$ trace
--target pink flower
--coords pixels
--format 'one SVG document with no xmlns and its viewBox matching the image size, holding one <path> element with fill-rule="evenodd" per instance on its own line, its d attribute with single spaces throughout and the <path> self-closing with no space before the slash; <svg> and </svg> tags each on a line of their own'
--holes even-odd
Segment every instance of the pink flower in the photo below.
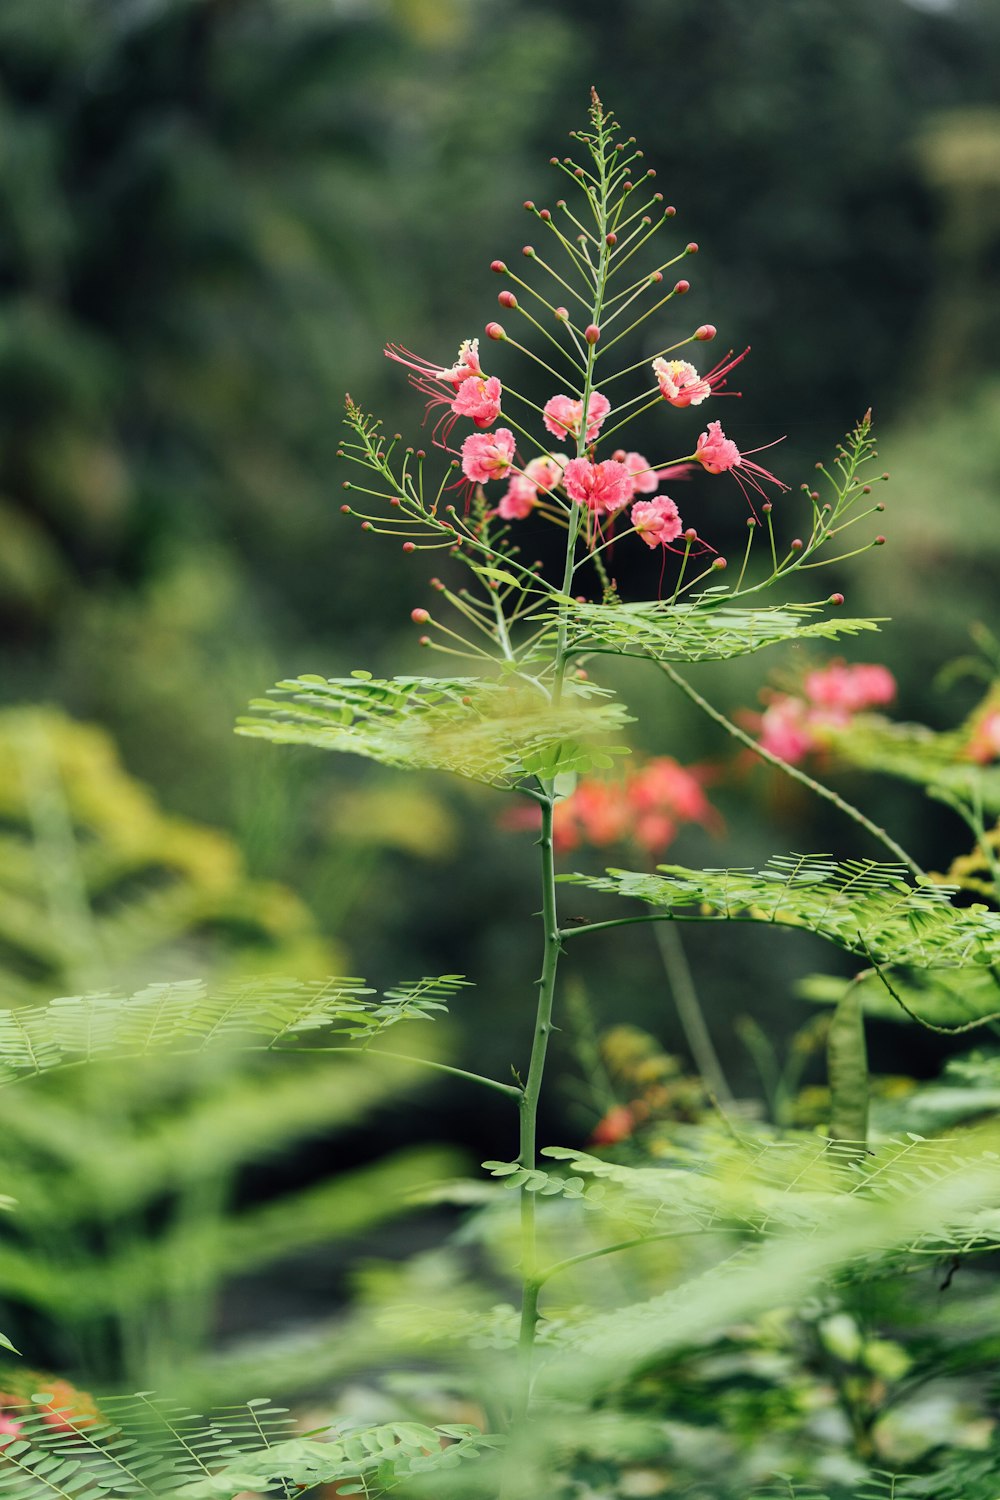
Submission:
<svg viewBox="0 0 1000 1500">
<path fill-rule="evenodd" d="M 478 428 L 490 427 L 500 414 L 502 389 L 500 380 L 496 377 L 471 376 L 462 381 L 450 409 L 457 415 L 471 418 Z"/>
<path fill-rule="evenodd" d="M 733 359 L 731 350 L 713 369 L 703 376 L 688 361 L 656 359 L 651 363 L 663 398 L 674 407 L 682 408 L 701 404 L 708 396 L 721 389 L 726 383 L 725 376 L 749 353 L 749 348 Z"/>
<path fill-rule="evenodd" d="M 8 1416 L 4 1411 L 0 1410 L 0 1449 L 17 1439 L 22 1434 L 23 1424 Z"/>
<path fill-rule="evenodd" d="M 967 757 L 981 764 L 985 764 L 1000 757 L 1000 709 L 992 709 L 985 714 L 976 725 L 965 751 Z"/>
<path fill-rule="evenodd" d="M 424 421 L 435 406 L 446 406 L 449 410 L 439 418 L 434 429 L 434 440 L 446 445 L 457 416 L 469 416 L 481 427 L 489 426 L 500 413 L 501 385 L 496 377 L 486 377 L 481 368 L 478 352 L 478 340 L 467 340 L 461 345 L 456 363 L 446 368 L 435 365 L 400 346 L 390 344 L 385 347 L 384 354 L 412 371 L 408 377 L 412 386 L 428 398 Z M 467 383 L 472 389 L 465 390 Z"/>
<path fill-rule="evenodd" d="M 562 481 L 563 472 L 569 460 L 567 455 L 560 453 L 540 456 L 529 461 L 525 468 L 525 475 L 538 489 L 547 493 Z"/>
<path fill-rule="evenodd" d="M 624 464 L 612 459 L 594 463 L 579 457 L 567 463 L 563 478 L 564 487 L 571 500 L 585 506 L 596 515 L 615 513 L 628 503 L 632 495 L 632 480 Z"/>
<path fill-rule="evenodd" d="M 648 547 L 666 546 L 680 535 L 683 528 L 677 507 L 674 501 L 664 494 L 647 501 L 638 501 L 632 506 L 631 517 L 633 526 Z"/>
<path fill-rule="evenodd" d="M 708 801 L 698 776 L 671 757 L 664 756 L 651 759 L 630 778 L 628 789 L 629 800 L 638 811 L 667 811 L 680 821 L 695 822 L 707 825 L 716 820 L 717 816 Z"/>
<path fill-rule="evenodd" d="M 518 520 L 526 518 L 537 503 L 539 490 L 547 494 L 562 481 L 563 471 L 569 460 L 565 454 L 542 455 L 529 461 L 523 472 L 512 476 L 508 489 L 497 508 L 497 512 L 504 520 Z"/>
<path fill-rule="evenodd" d="M 435 378 L 451 383 L 457 391 L 466 379 L 473 376 L 482 377 L 483 373 L 478 356 L 478 339 L 464 340 L 460 347 L 457 361 L 452 367 L 437 370 Z"/>
<path fill-rule="evenodd" d="M 731 470 L 741 463 L 741 455 L 736 443 L 725 437 L 719 421 L 712 421 L 698 439 L 695 456 L 708 472 L 715 475 Z"/>
<path fill-rule="evenodd" d="M 735 443 L 726 437 L 719 421 L 712 421 L 699 437 L 694 456 L 710 474 L 717 475 L 727 471 L 732 472 L 748 500 L 746 489 L 747 484 L 763 495 L 760 479 L 775 484 L 781 491 L 789 488 L 771 473 L 742 454 Z"/>
<path fill-rule="evenodd" d="M 543 421 L 548 431 L 559 438 L 579 438 L 583 417 L 582 401 L 563 395 L 556 395 L 547 402 L 543 410 Z M 585 440 L 588 444 L 595 441 L 611 408 L 608 400 L 602 393 L 594 392 L 589 398 L 587 412 L 587 427 Z"/>
<path fill-rule="evenodd" d="M 637 1121 L 632 1109 L 628 1105 L 616 1104 L 611 1107 L 595 1127 L 587 1145 L 597 1146 L 617 1144 L 631 1137 L 634 1132 Z"/>
<path fill-rule="evenodd" d="M 537 486 L 523 475 L 516 474 L 511 477 L 508 488 L 497 507 L 497 513 L 504 520 L 524 520 L 531 512 L 537 503 Z"/>
<path fill-rule="evenodd" d="M 809 723 L 809 708 L 802 699 L 788 695 L 776 695 L 761 716 L 759 739 L 761 746 L 779 758 L 792 764 L 798 764 L 816 744 Z"/>
<path fill-rule="evenodd" d="M 886 667 L 875 664 L 861 664 L 849 665 L 841 660 L 808 674 L 804 683 L 805 696 L 816 706 L 841 714 L 852 715 L 872 707 L 888 704 L 896 695 L 896 681 Z"/>
<path fill-rule="evenodd" d="M 506 477 L 513 463 L 515 452 L 515 441 L 513 433 L 504 427 L 493 433 L 469 435 L 462 444 L 462 472 L 472 483 L 482 483 Z"/>
<path fill-rule="evenodd" d="M 651 494 L 656 491 L 659 481 L 659 476 L 643 455 L 633 451 L 618 450 L 612 455 L 615 459 L 623 463 L 628 471 L 632 481 L 633 494 Z"/>
</svg>

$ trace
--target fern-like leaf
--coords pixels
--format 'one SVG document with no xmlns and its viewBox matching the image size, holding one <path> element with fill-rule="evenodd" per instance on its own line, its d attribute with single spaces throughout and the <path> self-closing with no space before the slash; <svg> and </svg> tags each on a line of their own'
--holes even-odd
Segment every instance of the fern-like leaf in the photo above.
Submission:
<svg viewBox="0 0 1000 1500">
<path fill-rule="evenodd" d="M 906 965 L 921 968 L 948 968 L 976 964 L 986 966 L 1000 962 L 1000 914 L 981 905 L 959 908 L 952 906 L 950 888 L 932 884 L 909 885 L 902 866 L 865 861 L 836 862 L 824 856 L 796 855 L 773 857 L 763 869 L 692 870 L 679 866 L 660 866 L 658 874 L 612 870 L 603 877 L 572 875 L 562 878 L 596 890 L 636 898 L 685 920 L 722 920 L 762 922 L 809 930 L 851 953 L 886 965 Z"/>
<path fill-rule="evenodd" d="M 671 604 L 666 601 L 602 604 L 562 600 L 556 609 L 547 609 L 555 630 L 559 621 L 566 621 L 569 650 L 576 654 L 605 653 L 680 663 L 722 660 L 748 655 L 769 646 L 800 639 L 836 639 L 878 629 L 878 622 L 871 619 L 843 619 L 819 615 L 826 603 L 800 603 L 744 609 L 726 603 L 727 590 L 709 591 L 692 602 Z"/>
<path fill-rule="evenodd" d="M 379 997 L 359 979 L 348 978 L 314 982 L 268 979 L 241 986 L 209 987 L 199 981 L 153 985 L 131 996 L 99 994 L 60 998 L 47 1005 L 0 1011 L 0 1083 L 35 1076 L 58 1067 L 108 1056 L 137 1057 L 165 1050 L 201 1051 L 215 1044 L 250 1045 L 257 1049 L 284 1050 L 305 1047 L 317 1033 L 329 1033 L 363 1042 L 372 1041 L 387 1028 L 402 1021 L 422 1020 L 446 1008 L 446 1000 L 467 983 L 458 975 L 409 982 Z"/>
<path fill-rule="evenodd" d="M 251 704 L 253 715 L 238 721 L 237 732 L 285 744 L 303 744 L 357 754 L 397 768 L 443 770 L 497 787 L 513 788 L 526 780 L 610 767 L 614 754 L 627 753 L 627 746 L 603 744 L 604 737 L 619 730 L 630 719 L 623 707 L 591 685 L 573 683 L 554 706 L 538 687 L 512 677 L 505 680 L 398 678 L 377 681 L 361 671 L 344 680 L 304 677 L 277 684 L 278 700 L 258 700 Z"/>
<path fill-rule="evenodd" d="M 451 1468 L 501 1441 L 463 1423 L 432 1428 L 409 1421 L 372 1427 L 354 1426 L 298 1435 L 291 1414 L 260 1397 L 208 1419 L 143 1394 L 105 1400 L 98 1414 L 54 1422 L 46 1393 L 40 1393 L 31 1406 L 5 1406 L 5 1414 L 20 1430 L 4 1443 L 0 1465 L 0 1492 L 17 1500 L 120 1500 L 142 1497 L 178 1496 L 188 1500 L 228 1500 L 246 1490 L 289 1493 L 291 1488 L 340 1483 L 339 1494 L 352 1493 L 343 1482 L 357 1481 L 356 1494 L 391 1488 L 403 1478 L 439 1468 Z"/>
</svg>

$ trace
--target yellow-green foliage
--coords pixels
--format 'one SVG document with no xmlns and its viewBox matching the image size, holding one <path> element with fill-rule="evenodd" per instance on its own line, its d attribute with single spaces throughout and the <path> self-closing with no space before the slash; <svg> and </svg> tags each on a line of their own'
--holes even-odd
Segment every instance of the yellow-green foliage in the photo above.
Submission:
<svg viewBox="0 0 1000 1500">
<path fill-rule="evenodd" d="M 227 834 L 164 813 L 146 788 L 126 774 L 109 735 L 95 726 L 76 723 L 57 710 L 31 707 L 0 712 L 0 991 L 5 1005 L 110 985 L 204 974 L 293 973 L 306 979 L 341 967 L 304 904 L 287 887 L 249 879 L 239 849 Z"/>
</svg>

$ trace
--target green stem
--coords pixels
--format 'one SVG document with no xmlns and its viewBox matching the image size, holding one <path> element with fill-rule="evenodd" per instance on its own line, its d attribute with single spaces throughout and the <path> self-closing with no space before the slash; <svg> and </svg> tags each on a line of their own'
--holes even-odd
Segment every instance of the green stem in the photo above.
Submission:
<svg viewBox="0 0 1000 1500">
<path fill-rule="evenodd" d="M 279 1050 L 307 1051 L 327 1054 L 340 1053 L 385 1057 L 425 1067 L 480 1084 L 514 1099 L 521 1105 L 522 1090 L 515 1085 L 510 1085 L 477 1073 L 433 1060 L 400 1053 L 381 1048 L 365 1048 L 357 1046 L 331 1046 L 288 1049 Z M 252 1050 L 275 1050 L 271 1049 L 247 1049 Z"/>
<path fill-rule="evenodd" d="M 549 1266 L 540 1272 L 536 1278 L 536 1288 L 540 1289 L 550 1278 L 577 1265 L 622 1251 L 656 1242 L 702 1235 L 713 1232 L 710 1228 L 700 1226 L 694 1229 L 666 1231 L 654 1234 L 642 1235 L 574 1255 Z M 730 1232 L 727 1228 L 721 1228 L 716 1232 L 725 1233 Z"/>
<path fill-rule="evenodd" d="M 659 924 L 654 927 L 654 934 L 666 972 L 680 1024 L 698 1072 L 710 1092 L 719 1104 L 733 1105 L 734 1100 L 708 1030 L 679 932 L 674 925 Z"/>
<path fill-rule="evenodd" d="M 927 879 L 926 874 L 905 850 L 882 828 L 877 825 L 858 809 L 823 784 L 767 749 L 716 709 L 666 662 L 658 662 L 659 667 L 689 699 L 727 732 L 755 754 L 836 807 L 843 813 L 862 827 L 879 842 L 921 882 Z"/>
<path fill-rule="evenodd" d="M 542 829 L 540 840 L 542 871 L 542 916 L 544 931 L 543 965 L 539 985 L 539 998 L 528 1074 L 520 1100 L 519 1163 L 530 1171 L 535 1167 L 537 1154 L 537 1114 L 547 1051 L 552 1028 L 552 1012 L 561 940 L 557 912 L 553 838 L 552 834 L 554 797 L 550 795 L 542 803 Z M 520 1202 L 523 1293 L 519 1339 L 520 1377 L 512 1424 L 515 1431 L 526 1416 L 530 1395 L 531 1363 L 537 1320 L 537 1300 L 535 1195 L 522 1189 Z"/>
</svg>

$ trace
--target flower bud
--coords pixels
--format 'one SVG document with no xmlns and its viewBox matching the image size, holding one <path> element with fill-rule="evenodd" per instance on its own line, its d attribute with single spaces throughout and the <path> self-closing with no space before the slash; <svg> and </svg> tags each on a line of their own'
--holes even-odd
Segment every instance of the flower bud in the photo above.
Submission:
<svg viewBox="0 0 1000 1500">
<path fill-rule="evenodd" d="M 674 206 L 670 205 L 664 209 L 664 217 L 674 217 L 676 214 L 676 209 Z"/>
<path fill-rule="evenodd" d="M 694 254 L 698 253 L 699 249 L 698 243 L 692 241 L 687 244 L 685 248 L 685 254 Z"/>
<path fill-rule="evenodd" d="M 653 196 L 653 201 L 658 202 L 663 202 L 663 194 L 657 191 Z"/>
<path fill-rule="evenodd" d="M 613 248 L 617 243 L 617 235 L 613 232 L 609 232 L 605 238 L 606 245 Z"/>
<path fill-rule="evenodd" d="M 552 217 L 550 210 L 546 208 L 539 211 L 539 218 L 545 222 L 550 222 Z"/>
<path fill-rule="evenodd" d="M 351 508 L 349 504 L 345 504 L 340 507 L 341 513 L 346 515 L 351 513 Z"/>
<path fill-rule="evenodd" d="M 561 321 L 568 321 L 569 316 L 568 309 L 562 306 L 557 306 L 554 311 L 554 314 L 557 319 Z"/>
<path fill-rule="evenodd" d="M 844 595 L 839 592 L 834 592 L 829 598 L 828 602 L 830 605 L 837 606 L 843 605 L 844 601 Z"/>
<path fill-rule="evenodd" d="M 683 533 L 684 539 L 690 542 L 697 540 L 697 532 L 695 528 L 689 526 Z"/>
<path fill-rule="evenodd" d="M 717 330 L 715 326 L 710 324 L 703 324 L 695 332 L 693 338 L 698 341 L 708 341 L 714 338 L 717 334 Z"/>
<path fill-rule="evenodd" d="M 504 262 L 500 260 L 493 260 L 490 266 L 490 270 L 498 274 L 507 274 L 507 268 Z"/>
<path fill-rule="evenodd" d="M 366 520 L 361 523 L 361 531 L 372 531 L 372 523 Z"/>
<path fill-rule="evenodd" d="M 886 541 L 885 535 L 878 535 L 874 540 L 874 545 L 879 546 L 884 545 Z"/>
<path fill-rule="evenodd" d="M 723 557 L 716 557 L 710 567 L 712 571 L 722 571 L 726 569 L 727 565 L 727 560 Z"/>
<path fill-rule="evenodd" d="M 526 200 L 523 204 L 524 209 L 528 211 L 535 211 L 535 206 L 534 202 L 530 200 Z"/>
<path fill-rule="evenodd" d="M 416 549 L 416 544 L 410 540 L 402 544 L 402 551 L 407 554 L 414 552 Z"/>
<path fill-rule="evenodd" d="M 662 283 L 663 277 L 661 272 L 657 270 L 650 275 L 649 280 L 650 284 L 657 284 Z"/>
<path fill-rule="evenodd" d="M 524 257 L 531 258 L 535 256 L 535 252 L 534 247 L 529 244 L 522 247 L 522 254 Z"/>
<path fill-rule="evenodd" d="M 803 550 L 803 540 L 796 538 L 790 542 L 790 550 L 795 552 Z"/>
<path fill-rule="evenodd" d="M 512 291 L 508 290 L 504 290 L 498 296 L 498 303 L 503 307 L 510 309 L 515 309 L 518 305 L 516 297 Z"/>
<path fill-rule="evenodd" d="M 492 340 L 501 341 L 506 338 L 505 330 L 498 322 L 491 322 L 486 325 L 485 331 L 486 336 Z"/>
<path fill-rule="evenodd" d="M 429 647 L 431 643 L 431 640 L 429 636 L 425 635 L 419 638 L 418 644 L 422 647 Z"/>
<path fill-rule="evenodd" d="M 411 612 L 411 619 L 414 623 L 421 624 L 427 623 L 430 619 L 429 611 L 425 608 L 414 608 Z"/>
<path fill-rule="evenodd" d="M 690 284 L 687 280 L 681 279 L 675 285 L 673 294 L 682 295 L 686 293 L 690 290 Z"/>
<path fill-rule="evenodd" d="M 550 159 L 550 164 L 555 165 L 559 165 L 559 158 L 556 156 L 552 156 Z"/>
<path fill-rule="evenodd" d="M 584 331 L 584 337 L 586 342 L 591 346 L 596 345 L 600 337 L 600 328 L 595 324 L 589 324 Z"/>
</svg>

